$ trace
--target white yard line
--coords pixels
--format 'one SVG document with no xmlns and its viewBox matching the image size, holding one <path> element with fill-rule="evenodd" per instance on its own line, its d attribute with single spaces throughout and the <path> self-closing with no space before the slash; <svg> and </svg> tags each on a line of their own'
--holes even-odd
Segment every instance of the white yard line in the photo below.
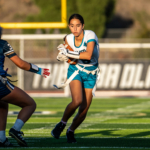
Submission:
<svg viewBox="0 0 150 150">
<path fill-rule="evenodd" d="M 104 121 L 106 121 L 110 119 L 116 119 L 120 117 L 122 115 L 130 115 L 132 113 L 137 113 L 143 110 L 149 109 L 150 107 L 150 101 L 146 102 L 144 102 L 132 105 L 132 104 L 128 106 L 124 107 L 111 110 L 108 110 L 94 114 L 91 114 L 90 117 L 98 117 L 102 118 L 104 117 L 106 118 L 99 121 L 101 123 Z M 143 114 L 142 114 L 142 115 L 146 116 Z"/>
</svg>

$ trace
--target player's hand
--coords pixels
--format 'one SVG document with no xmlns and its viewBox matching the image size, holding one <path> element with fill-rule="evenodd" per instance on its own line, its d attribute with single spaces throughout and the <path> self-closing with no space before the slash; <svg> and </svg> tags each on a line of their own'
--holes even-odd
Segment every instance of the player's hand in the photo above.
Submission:
<svg viewBox="0 0 150 150">
<path fill-rule="evenodd" d="M 57 60 L 60 61 L 68 61 L 68 57 L 66 56 L 61 52 L 59 52 L 57 56 Z"/>
<path fill-rule="evenodd" d="M 46 78 L 48 78 L 46 77 L 50 75 L 49 69 L 43 68 L 42 67 L 41 75 Z"/>
<path fill-rule="evenodd" d="M 59 51 L 63 54 L 67 56 L 67 53 L 69 51 L 65 48 L 58 48 Z"/>
<path fill-rule="evenodd" d="M 62 44 L 61 44 L 57 47 L 59 51 L 63 54 L 67 56 L 67 54 L 68 50 L 65 48 L 67 47 Z"/>
</svg>

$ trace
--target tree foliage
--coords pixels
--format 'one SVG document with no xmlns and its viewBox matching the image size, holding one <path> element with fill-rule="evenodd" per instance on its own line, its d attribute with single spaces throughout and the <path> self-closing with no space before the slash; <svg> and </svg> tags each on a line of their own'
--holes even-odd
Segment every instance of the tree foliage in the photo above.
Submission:
<svg viewBox="0 0 150 150">
<path fill-rule="evenodd" d="M 140 27 L 138 30 L 138 32 L 137 37 L 140 38 L 150 38 L 150 29 L 147 23 L 148 22 L 150 22 L 150 16 L 145 12 L 137 12 L 135 15 L 136 19 L 139 23 Z"/>
<path fill-rule="evenodd" d="M 113 12 L 115 3 L 115 0 L 67 0 L 67 20 L 68 20 L 71 14 L 78 13 L 82 15 L 84 19 L 85 23 L 85 29 L 92 30 L 96 33 L 98 37 L 102 37 L 102 36 L 104 32 L 106 23 L 109 21 Z M 38 14 L 28 16 L 25 21 L 34 22 L 60 22 L 61 20 L 61 0 L 33 0 L 36 5 L 40 8 L 40 13 Z M 66 29 L 60 29 L 61 33 L 70 33 L 69 29 L 68 28 Z"/>
</svg>

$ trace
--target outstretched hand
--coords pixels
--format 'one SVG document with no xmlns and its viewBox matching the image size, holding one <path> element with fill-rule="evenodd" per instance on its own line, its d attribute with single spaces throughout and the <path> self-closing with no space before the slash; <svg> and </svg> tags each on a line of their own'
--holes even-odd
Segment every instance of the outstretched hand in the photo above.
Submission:
<svg viewBox="0 0 150 150">
<path fill-rule="evenodd" d="M 46 77 L 50 75 L 49 69 L 43 68 L 42 68 L 42 74 L 41 75 L 46 78 L 48 78 Z"/>
</svg>

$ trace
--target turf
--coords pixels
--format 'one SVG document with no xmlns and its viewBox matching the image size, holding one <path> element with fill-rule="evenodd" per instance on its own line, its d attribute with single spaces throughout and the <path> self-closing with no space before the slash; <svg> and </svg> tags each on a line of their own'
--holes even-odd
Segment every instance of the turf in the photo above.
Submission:
<svg viewBox="0 0 150 150">
<path fill-rule="evenodd" d="M 66 130 L 72 122 L 73 118 L 77 112 L 69 119 L 67 126 L 61 135 L 61 138 L 57 140 L 52 137 L 50 133 L 56 124 L 60 121 L 66 106 L 71 100 L 71 98 L 34 98 L 37 104 L 36 114 L 35 112 L 32 116 L 24 126 L 21 130 L 24 132 L 26 141 L 28 145 L 27 149 L 36 150 L 36 149 L 47 150 L 63 150 L 65 149 L 70 150 L 74 149 L 83 150 L 97 149 L 106 150 L 142 150 L 146 149 L 150 150 L 150 99 L 124 98 L 117 98 L 105 99 L 101 98 L 97 99 L 93 99 L 90 109 L 85 120 L 79 127 L 75 132 L 75 136 L 78 142 L 74 144 L 68 144 L 66 141 Z M 22 148 L 17 145 L 16 141 L 8 136 L 8 131 L 12 126 L 16 119 L 17 115 L 9 115 L 8 118 L 6 133 L 9 140 L 17 147 L 13 148 L 7 148 L 13 150 L 17 149 L 22 150 L 25 148 Z M 21 108 L 11 105 L 10 104 L 9 111 L 14 111 L 17 113 Z M 40 115 L 40 111 L 48 111 L 51 113 L 49 114 Z"/>
</svg>

